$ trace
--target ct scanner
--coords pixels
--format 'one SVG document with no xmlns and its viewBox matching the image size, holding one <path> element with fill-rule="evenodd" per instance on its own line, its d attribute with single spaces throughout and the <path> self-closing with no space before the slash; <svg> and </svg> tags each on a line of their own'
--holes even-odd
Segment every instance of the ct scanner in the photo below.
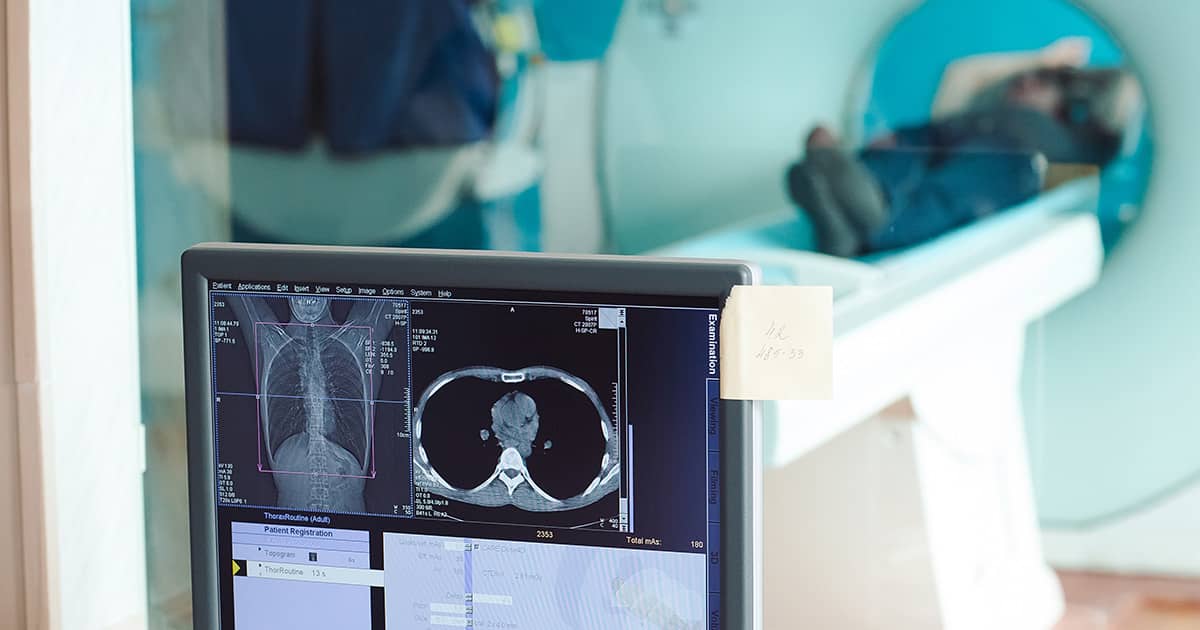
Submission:
<svg viewBox="0 0 1200 630">
<path fill-rule="evenodd" d="M 387 158 L 373 171 L 296 198 L 316 207 L 344 199 L 345 191 L 396 190 L 396 197 L 379 200 L 378 216 L 397 206 L 425 208 L 431 217 L 465 189 L 481 200 L 511 198 L 536 189 L 541 249 L 745 257 L 763 264 L 768 281 L 835 286 L 835 401 L 778 403 L 768 413 L 766 627 L 1049 628 L 1061 613 L 1061 592 L 1044 558 L 1059 566 L 1200 574 L 1192 536 L 1200 518 L 1200 490 L 1185 490 L 1128 517 L 1120 510 L 1188 481 L 1195 471 L 1193 419 L 1200 395 L 1189 379 L 1200 370 L 1200 338 L 1192 332 L 1200 301 L 1189 272 L 1200 264 L 1192 242 L 1200 232 L 1200 181 L 1189 167 L 1200 145 L 1200 85 L 1179 73 L 1199 52 L 1200 4 L 1175 0 L 1085 0 L 1083 9 L 1111 31 L 1144 83 L 1155 134 L 1154 167 L 1141 211 L 1108 252 L 1096 217 L 1102 183 L 1095 178 L 1076 180 L 970 229 L 878 261 L 839 260 L 796 249 L 809 237 L 782 193 L 781 176 L 808 125 L 824 121 L 856 135 L 879 51 L 900 22 L 922 3 L 915 0 L 760 0 L 751 6 L 731 0 L 598 1 L 561 34 L 540 18 L 529 29 L 561 50 L 520 76 L 499 144 Z M 323 168 L 319 148 L 299 158 L 195 146 L 181 168 L 221 206 L 273 206 L 279 199 L 205 174 L 225 168 L 246 183 L 263 176 L 313 183 Z M 395 174 L 424 171 L 426 162 L 448 165 L 416 189 Z M 1067 0 L 991 3 L 1017 12 Z M 527 225 L 505 242 L 509 248 L 531 248 Z M 961 25 L 986 35 L 988 23 Z"/>
</svg>

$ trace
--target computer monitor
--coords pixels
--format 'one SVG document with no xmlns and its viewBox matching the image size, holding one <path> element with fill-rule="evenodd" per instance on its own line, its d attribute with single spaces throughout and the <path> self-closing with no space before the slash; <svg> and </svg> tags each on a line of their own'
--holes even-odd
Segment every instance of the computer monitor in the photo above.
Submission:
<svg viewBox="0 0 1200 630">
<path fill-rule="evenodd" d="M 187 250 L 182 259 L 186 364 L 194 619 L 196 628 L 381 629 L 753 629 L 758 622 L 758 457 L 753 404 L 719 399 L 719 317 L 731 285 L 752 283 L 754 270 L 742 263 L 493 253 L 274 246 L 206 245 Z"/>
</svg>

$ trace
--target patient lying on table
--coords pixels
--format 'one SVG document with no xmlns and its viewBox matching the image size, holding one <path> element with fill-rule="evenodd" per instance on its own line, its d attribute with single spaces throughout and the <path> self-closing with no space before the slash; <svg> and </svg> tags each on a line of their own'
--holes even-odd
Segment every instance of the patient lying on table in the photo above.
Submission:
<svg viewBox="0 0 1200 630">
<path fill-rule="evenodd" d="M 876 139 L 856 153 L 840 149 L 837 138 L 825 127 L 816 127 L 807 136 L 805 158 L 791 167 L 786 175 L 790 195 L 812 221 L 819 251 L 844 257 L 914 245 L 1035 196 L 1041 189 L 1047 163 L 1107 165 L 1119 152 L 1124 129 L 1140 106 L 1140 88 L 1130 73 L 1117 68 L 1082 68 L 1091 50 L 1087 39 L 1068 38 L 1035 52 L 998 54 L 964 58 L 950 65 L 944 72 L 928 124 L 902 128 Z"/>
</svg>

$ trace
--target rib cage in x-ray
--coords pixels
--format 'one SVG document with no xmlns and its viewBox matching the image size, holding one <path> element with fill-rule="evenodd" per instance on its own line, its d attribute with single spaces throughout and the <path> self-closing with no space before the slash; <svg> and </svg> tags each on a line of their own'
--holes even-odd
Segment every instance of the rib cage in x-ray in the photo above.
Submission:
<svg viewBox="0 0 1200 630">
<path fill-rule="evenodd" d="M 540 512 L 571 510 L 592 504 L 616 489 L 619 483 L 620 459 L 619 441 L 608 414 L 593 388 L 580 378 L 557 368 L 546 366 L 535 366 L 517 370 L 476 366 L 449 371 L 436 378 L 424 391 L 414 411 L 414 463 L 415 483 L 426 490 L 448 498 L 488 507 L 513 505 L 524 510 Z M 427 403 L 441 389 L 454 380 L 465 378 L 514 384 L 545 379 L 556 379 L 586 396 L 596 411 L 596 429 L 603 437 L 605 444 L 600 466 L 588 487 L 579 495 L 567 498 L 556 498 L 544 490 L 531 475 L 525 461 L 531 450 L 531 441 L 540 420 L 535 400 L 516 390 L 501 396 L 491 407 L 492 430 L 501 447 L 494 471 L 484 482 L 473 488 L 459 488 L 448 482 L 433 466 L 421 442 L 423 423 L 438 421 L 424 416 Z M 530 425 L 530 429 L 522 430 L 522 425 Z"/>
<path fill-rule="evenodd" d="M 334 322 L 328 297 L 293 297 L 288 300 L 291 321 L 279 321 L 262 297 L 236 297 L 232 305 L 242 321 L 246 322 L 255 357 L 261 443 L 259 449 L 261 470 L 272 473 L 278 493 L 278 506 L 326 511 L 363 512 L 365 480 L 373 474 L 372 447 L 373 432 L 371 403 L 375 381 L 366 371 L 367 354 L 376 334 L 383 334 L 382 302 L 355 303 L 345 322 Z"/>
</svg>

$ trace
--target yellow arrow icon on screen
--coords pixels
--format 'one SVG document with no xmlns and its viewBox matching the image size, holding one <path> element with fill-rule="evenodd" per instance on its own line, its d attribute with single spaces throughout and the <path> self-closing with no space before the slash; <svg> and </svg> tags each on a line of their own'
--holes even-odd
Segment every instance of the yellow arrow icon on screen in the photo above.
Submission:
<svg viewBox="0 0 1200 630">
<path fill-rule="evenodd" d="M 239 572 L 241 568 L 237 561 L 233 559 L 232 564 L 233 575 L 237 575 Z"/>
</svg>

